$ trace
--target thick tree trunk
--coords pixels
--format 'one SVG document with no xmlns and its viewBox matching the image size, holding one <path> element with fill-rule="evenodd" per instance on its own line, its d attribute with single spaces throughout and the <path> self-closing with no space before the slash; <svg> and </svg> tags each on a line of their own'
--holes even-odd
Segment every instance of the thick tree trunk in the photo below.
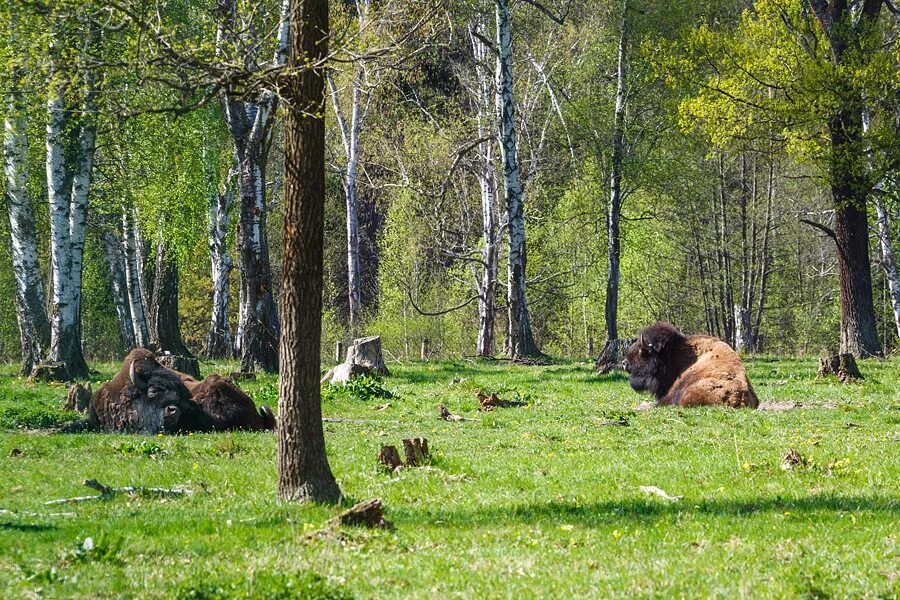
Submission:
<svg viewBox="0 0 900 600">
<path fill-rule="evenodd" d="M 209 228 L 208 243 L 210 251 L 212 283 L 213 287 L 211 321 L 206 340 L 205 355 L 211 358 L 230 358 L 233 354 L 233 345 L 231 331 L 228 319 L 230 274 L 233 267 L 231 258 L 227 245 L 227 239 L 231 218 L 230 214 L 234 201 L 234 191 L 229 179 L 223 191 L 213 194 L 209 207 Z"/>
<path fill-rule="evenodd" d="M 96 139 L 96 133 L 93 78 L 90 72 L 85 75 L 86 91 L 78 127 L 67 122 L 70 114 L 63 105 L 67 84 L 58 68 L 56 56 L 50 73 L 47 105 L 48 119 L 46 134 L 46 159 L 48 190 L 51 216 L 51 267 L 53 279 L 51 326 L 51 340 L 49 358 L 52 362 L 65 363 L 68 377 L 88 377 L 88 369 L 82 351 L 81 292 L 84 240 L 88 198 Z M 74 155 L 67 161 L 67 148 L 74 145 Z M 69 144 L 68 135 L 77 135 L 76 144 Z M 70 163 L 72 168 L 71 173 L 66 170 Z"/>
<path fill-rule="evenodd" d="M 492 357 L 496 353 L 495 330 L 496 311 L 495 305 L 500 245 L 497 217 L 496 198 L 497 183 L 494 165 L 493 140 L 487 139 L 490 129 L 492 100 L 493 96 L 490 71 L 487 66 L 490 53 L 482 40 L 484 28 L 480 22 L 475 27 L 477 35 L 470 35 L 476 67 L 478 97 L 476 97 L 478 137 L 485 140 L 479 144 L 481 206 L 482 210 L 482 270 L 480 280 L 477 284 L 478 300 L 478 316 L 479 320 L 476 355 L 482 357 Z"/>
<path fill-rule="evenodd" d="M 623 0 L 618 51 L 616 96 L 613 127 L 610 187 L 610 200 L 607 212 L 608 258 L 607 285 L 605 304 L 605 323 L 607 340 L 618 340 L 617 327 L 618 302 L 620 279 L 620 224 L 622 197 L 621 191 L 622 165 L 624 157 L 625 80 L 627 35 L 627 0 Z"/>
<path fill-rule="evenodd" d="M 284 275 L 281 306 L 284 329 L 281 340 L 278 436 L 278 495 L 283 500 L 337 502 L 341 495 L 327 460 L 322 423 L 319 379 L 323 280 L 325 169 L 324 77 L 321 67 L 298 72 L 285 88 L 285 160 Z M 289 66 L 316 64 L 328 54 L 328 0 L 292 0 Z"/>
<path fill-rule="evenodd" d="M 158 243 L 155 277 L 151 310 L 154 315 L 153 321 L 155 326 L 151 333 L 151 343 L 156 346 L 157 351 L 169 352 L 178 356 L 193 357 L 184 344 L 181 337 L 178 304 L 179 279 L 177 261 L 174 257 L 169 256 L 164 244 Z"/>
<path fill-rule="evenodd" d="M 134 211 L 127 207 L 123 210 L 122 229 L 125 273 L 127 287 L 129 308 L 133 329 L 134 346 L 139 347 L 147 347 L 150 342 L 149 328 L 146 311 L 148 305 L 145 301 L 146 294 L 144 285 L 142 252 L 138 250 L 140 237 Z"/>
<path fill-rule="evenodd" d="M 495 0 L 497 32 L 497 55 L 496 72 L 498 135 L 504 172 L 504 186 L 509 244 L 508 257 L 508 309 L 510 334 L 508 351 L 513 358 L 539 356 L 541 352 L 534 339 L 526 300 L 526 237 L 525 233 L 523 192 L 520 181 L 515 124 L 515 107 L 513 93 L 511 42 L 511 27 L 507 0 Z"/>
<path fill-rule="evenodd" d="M 50 344 L 51 331 L 47 313 L 43 279 L 40 268 L 33 205 L 27 188 L 28 180 L 28 151 L 26 111 L 21 91 L 14 87 L 6 95 L 6 105 L 4 145 L 7 208 L 9 221 L 13 270 L 15 278 L 15 305 L 20 334 L 22 362 L 22 374 L 29 374 L 33 366 L 39 363 Z M 15 71 L 12 75 L 13 82 L 17 76 Z"/>
<path fill-rule="evenodd" d="M 123 250 L 123 242 L 115 232 L 109 229 L 109 224 L 107 223 L 107 230 L 100 234 L 109 271 L 112 297 L 117 315 L 122 343 L 126 351 L 135 348 L 135 340 L 134 327 L 131 315 L 127 282 L 125 272 L 126 268 Z"/>
</svg>

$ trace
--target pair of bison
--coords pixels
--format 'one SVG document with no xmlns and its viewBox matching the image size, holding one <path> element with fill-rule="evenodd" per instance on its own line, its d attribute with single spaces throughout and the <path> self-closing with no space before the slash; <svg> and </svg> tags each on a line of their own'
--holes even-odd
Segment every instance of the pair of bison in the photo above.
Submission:
<svg viewBox="0 0 900 600">
<path fill-rule="evenodd" d="M 117 376 L 102 386 L 91 399 L 87 419 L 70 426 L 69 431 L 97 430 L 148 433 L 179 433 L 192 431 L 253 430 L 274 430 L 276 419 L 268 406 L 256 407 L 252 399 L 226 379 L 214 374 L 201 381 L 161 366 L 149 350 L 138 349 L 130 352 Z M 757 407 L 759 403 L 747 377 L 740 357 L 723 341 L 707 335 L 685 336 L 668 323 L 657 323 L 641 331 L 637 340 L 627 349 L 623 366 L 635 391 L 655 394 L 659 405 L 700 406 Z"/>
<path fill-rule="evenodd" d="M 200 381 L 182 373 L 164 367 L 158 363 L 153 353 L 144 349 L 135 349 L 127 356 L 119 373 L 110 381 L 104 384 L 91 398 L 87 418 L 70 426 L 67 431 L 114 431 L 152 434 L 219 431 L 228 430 L 274 430 L 276 418 L 268 406 L 256 407 L 252 399 L 226 379 L 213 374 Z"/>
</svg>

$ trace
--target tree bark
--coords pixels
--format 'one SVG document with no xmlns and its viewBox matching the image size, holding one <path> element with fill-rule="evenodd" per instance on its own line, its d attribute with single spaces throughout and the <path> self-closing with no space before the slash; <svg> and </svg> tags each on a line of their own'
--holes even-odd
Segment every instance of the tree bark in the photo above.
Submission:
<svg viewBox="0 0 900 600">
<path fill-rule="evenodd" d="M 15 304 L 21 342 L 22 374 L 29 374 L 33 366 L 39 363 L 50 344 L 51 332 L 47 311 L 43 279 L 40 268 L 33 204 L 27 188 L 28 180 L 28 149 L 26 109 L 21 90 L 13 83 L 6 96 L 4 148 L 7 208 L 10 229 L 11 251 L 15 284 Z M 10 76 L 13 82 L 18 78 L 16 68 Z"/>
<path fill-rule="evenodd" d="M 223 190 L 212 195 L 209 207 L 209 227 L 208 242 L 210 253 L 212 282 L 213 288 L 211 321 L 206 340 L 205 355 L 211 358 L 230 358 L 233 354 L 233 342 L 228 317 L 230 298 L 229 292 L 230 274 L 233 267 L 231 258 L 227 245 L 227 237 L 231 222 L 231 212 L 234 202 L 234 190 L 229 177 Z"/>
<path fill-rule="evenodd" d="M 325 189 L 325 138 L 324 105 L 325 83 L 322 61 L 328 53 L 328 0 L 292 0 L 290 16 L 289 66 L 300 70 L 284 88 L 285 110 L 285 211 L 283 231 L 284 278 L 282 287 L 281 318 L 284 328 L 281 340 L 278 436 L 278 495 L 281 500 L 298 501 L 338 502 L 341 494 L 327 460 L 322 423 L 319 379 L 323 280 L 324 213 Z"/>
<path fill-rule="evenodd" d="M 129 307 L 133 330 L 134 343 L 136 347 L 147 347 L 150 342 L 149 330 L 146 309 L 149 305 L 146 301 L 146 288 L 144 284 L 142 251 L 138 251 L 141 243 L 135 212 L 127 207 L 123 209 L 122 231 L 125 266 L 125 276 L 127 284 Z"/>
<path fill-rule="evenodd" d="M 155 278 L 151 310 L 154 315 L 154 328 L 151 332 L 151 343 L 156 346 L 157 351 L 165 351 L 178 356 L 193 357 L 184 344 L 181 337 L 178 304 L 178 297 L 179 279 L 177 260 L 171 256 L 163 243 L 158 243 L 157 248 Z"/>
<path fill-rule="evenodd" d="M 605 322 L 607 341 L 618 340 L 617 327 L 618 302 L 620 279 L 620 223 L 622 199 L 621 189 L 622 167 L 624 155 L 625 81 L 627 33 L 627 0 L 623 0 L 618 47 L 616 96 L 613 127 L 610 187 L 610 200 L 607 212 L 608 258 L 607 285 L 605 304 Z"/>
<path fill-rule="evenodd" d="M 51 340 L 49 358 L 52 362 L 65 363 L 68 377 L 87 377 L 89 373 L 82 349 L 81 300 L 82 272 L 85 228 L 94 154 L 96 145 L 95 100 L 96 91 L 93 73 L 88 68 L 83 76 L 84 92 L 78 124 L 68 122 L 72 112 L 66 109 L 64 101 L 69 83 L 60 66 L 61 56 L 60 46 L 64 43 L 58 22 L 52 34 L 51 55 L 47 101 L 48 120 L 46 132 L 46 161 L 48 192 L 51 216 L 51 268 L 53 280 L 51 323 Z M 88 31 L 88 39 L 94 35 Z"/>
<path fill-rule="evenodd" d="M 107 229 L 101 233 L 101 239 L 109 271 L 112 299 L 116 310 L 120 333 L 120 337 L 124 348 L 129 351 L 135 347 L 135 339 L 134 326 L 131 315 L 128 289 L 125 271 L 126 267 L 122 241 L 116 232 L 112 230 L 109 223 L 105 223 Z"/>
<path fill-rule="evenodd" d="M 511 47 L 511 27 L 507 0 L 495 0 L 497 35 L 496 40 L 497 50 L 496 77 L 498 138 L 504 173 L 504 187 L 509 244 L 508 255 L 508 288 L 509 352 L 512 358 L 540 356 L 541 352 L 534 339 L 526 299 L 526 267 L 527 261 L 523 198 L 517 154 Z"/>
</svg>

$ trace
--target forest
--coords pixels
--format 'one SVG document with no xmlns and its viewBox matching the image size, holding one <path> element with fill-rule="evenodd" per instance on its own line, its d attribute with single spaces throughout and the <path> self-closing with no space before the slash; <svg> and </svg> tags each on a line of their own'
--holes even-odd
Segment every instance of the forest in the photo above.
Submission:
<svg viewBox="0 0 900 600">
<path fill-rule="evenodd" d="M 327 162 L 322 356 L 332 356 L 335 344 L 366 334 L 381 336 L 386 354 L 394 358 L 597 356 L 606 340 L 633 338 L 638 328 L 657 319 L 720 337 L 744 353 L 888 355 L 897 350 L 900 327 L 900 282 L 893 248 L 897 242 L 900 91 L 897 8 L 891 1 L 837 2 L 782 0 L 659 3 L 638 1 L 365 1 L 332 3 L 325 110 Z M 282 1 L 9 1 L 3 9 L 4 147 L 6 186 L 0 285 L 11 292 L 0 298 L 0 358 L 29 370 L 42 360 L 63 361 L 73 377 L 87 375 L 87 360 L 112 360 L 139 346 L 210 358 L 238 358 L 244 370 L 277 371 L 284 203 L 285 134 L 276 79 L 271 75 L 285 59 Z"/>
</svg>

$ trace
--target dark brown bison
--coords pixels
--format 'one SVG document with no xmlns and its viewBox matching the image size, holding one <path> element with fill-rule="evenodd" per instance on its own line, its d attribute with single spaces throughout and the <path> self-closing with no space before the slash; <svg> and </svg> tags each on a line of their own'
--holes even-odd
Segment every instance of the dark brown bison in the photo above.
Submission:
<svg viewBox="0 0 900 600">
<path fill-rule="evenodd" d="M 676 405 L 684 407 L 705 406 L 720 406 L 757 408 L 759 402 L 748 379 L 740 357 L 729 345 L 715 337 L 699 335 L 685 336 L 669 323 L 658 322 L 641 331 L 637 340 L 627 349 L 623 367 L 629 375 L 632 388 L 639 392 L 649 392 L 655 395 L 659 405 Z"/>
<path fill-rule="evenodd" d="M 83 431 L 87 430 L 146 433 L 160 433 L 199 432 L 225 430 L 274 430 L 275 420 L 270 408 L 263 406 L 257 411 L 255 404 L 244 392 L 217 375 L 211 375 L 202 381 L 198 381 L 187 375 L 165 368 L 158 363 L 152 352 L 144 349 L 136 349 L 127 356 L 118 374 L 110 381 L 101 386 L 91 399 L 86 419 L 69 427 L 67 431 Z"/>
</svg>

